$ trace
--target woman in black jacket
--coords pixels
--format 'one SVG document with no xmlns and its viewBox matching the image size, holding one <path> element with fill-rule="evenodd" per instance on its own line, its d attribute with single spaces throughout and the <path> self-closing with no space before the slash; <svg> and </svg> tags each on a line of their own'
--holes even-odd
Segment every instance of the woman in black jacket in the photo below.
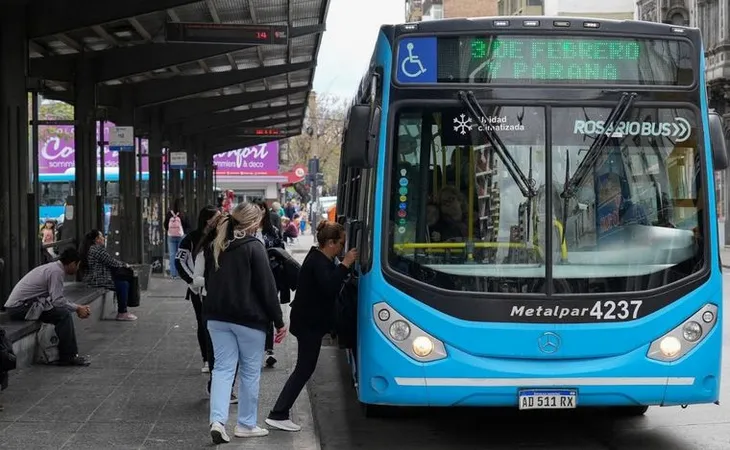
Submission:
<svg viewBox="0 0 730 450">
<path fill-rule="evenodd" d="M 239 367 L 238 421 L 235 430 L 235 437 L 255 437 L 268 435 L 268 430 L 257 427 L 257 418 L 260 372 L 263 361 L 264 346 L 267 327 L 272 321 L 277 329 L 275 340 L 280 343 L 286 333 L 274 279 L 264 245 L 256 236 L 261 222 L 262 210 L 252 203 L 244 202 L 220 220 L 216 236 L 211 249 L 206 249 L 205 266 L 205 283 L 207 294 L 203 307 L 203 316 L 212 340 L 215 360 L 212 375 L 210 407 L 210 432 L 214 443 L 218 444 L 230 441 L 225 429 L 229 411 L 229 397 L 233 384 L 237 363 Z"/>
<path fill-rule="evenodd" d="M 203 362 L 202 373 L 208 373 L 210 360 L 208 354 L 208 333 L 202 318 L 202 288 L 193 285 L 193 280 L 196 257 L 202 247 L 201 242 L 215 224 L 220 212 L 213 205 L 208 205 L 199 212 L 197 228 L 186 234 L 180 243 L 175 258 L 175 264 L 178 275 L 189 285 L 186 294 L 186 299 L 190 300 L 195 312 L 197 324 L 197 336 Z"/>
<path fill-rule="evenodd" d="M 296 366 L 282 390 L 274 407 L 269 414 L 266 423 L 271 426 L 286 431 L 298 431 L 302 428 L 290 420 L 290 410 L 304 386 L 315 370 L 320 351 L 322 338 L 334 328 L 332 315 L 327 312 L 334 312 L 336 298 L 358 255 L 357 249 L 352 248 L 344 257 L 339 266 L 334 262 L 335 257 L 343 252 L 346 238 L 344 227 L 337 222 L 321 221 L 317 227 L 317 240 L 318 246 L 311 249 L 305 259 L 300 270 L 297 288 L 291 311 L 291 332 L 298 340 L 298 352 Z"/>
</svg>

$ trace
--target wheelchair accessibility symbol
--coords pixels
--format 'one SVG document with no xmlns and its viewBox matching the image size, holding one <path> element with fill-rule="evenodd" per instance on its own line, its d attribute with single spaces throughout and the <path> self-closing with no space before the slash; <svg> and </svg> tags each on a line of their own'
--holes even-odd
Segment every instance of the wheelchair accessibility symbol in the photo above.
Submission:
<svg viewBox="0 0 730 450">
<path fill-rule="evenodd" d="M 436 82 L 436 38 L 412 38 L 401 40 L 399 47 L 399 54 L 398 81 L 402 83 L 413 83 Z"/>
<path fill-rule="evenodd" d="M 402 60 L 401 69 L 404 75 L 410 78 L 416 78 L 427 72 L 427 70 L 423 65 L 421 61 L 418 56 L 413 54 L 413 52 L 415 45 L 411 42 L 406 44 L 408 56 Z"/>
</svg>

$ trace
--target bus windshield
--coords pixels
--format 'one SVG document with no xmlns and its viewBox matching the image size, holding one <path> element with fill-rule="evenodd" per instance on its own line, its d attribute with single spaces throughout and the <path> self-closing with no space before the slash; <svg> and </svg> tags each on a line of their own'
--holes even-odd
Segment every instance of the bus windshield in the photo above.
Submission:
<svg viewBox="0 0 730 450">
<path fill-rule="evenodd" d="M 661 287 L 700 271 L 704 262 L 703 226 L 704 188 L 697 115 L 690 109 L 634 106 L 613 126 L 608 120 L 615 105 L 595 106 L 541 106 L 480 104 L 486 117 L 473 121 L 463 108 L 406 107 L 397 112 L 389 199 L 388 260 L 392 270 L 440 288 L 459 291 L 574 294 L 641 291 Z M 484 129 L 489 129 L 491 139 L 486 139 Z M 591 145 L 602 135 L 600 145 Z"/>
</svg>

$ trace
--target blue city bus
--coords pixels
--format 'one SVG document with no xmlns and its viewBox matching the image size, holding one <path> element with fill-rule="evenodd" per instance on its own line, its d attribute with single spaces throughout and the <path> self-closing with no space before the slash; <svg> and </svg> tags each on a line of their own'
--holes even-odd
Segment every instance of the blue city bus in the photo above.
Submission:
<svg viewBox="0 0 730 450">
<path fill-rule="evenodd" d="M 395 406 L 495 406 L 528 409 L 608 407 L 624 415 L 642 415 L 650 405 L 668 406 L 718 402 L 720 386 L 723 296 L 713 171 L 726 169 L 728 158 L 721 117 L 708 107 L 702 41 L 697 29 L 655 23 L 555 17 L 509 17 L 441 20 L 381 27 L 370 66 L 346 118 L 337 212 L 348 233 L 348 245 L 360 248 L 360 262 L 338 301 L 338 334 L 341 347 L 346 348 L 358 396 L 368 415 Z"/>
<path fill-rule="evenodd" d="M 62 222 L 67 199 L 70 194 L 72 185 L 75 181 L 75 173 L 66 173 L 64 174 L 39 174 L 39 181 L 40 185 L 39 220 L 41 224 L 50 219 Z M 119 195 L 119 172 L 117 167 L 112 168 L 105 168 L 104 178 L 106 185 L 107 198 L 113 198 Z M 149 172 L 142 172 L 142 191 L 144 196 L 148 190 Z M 105 206 L 105 215 L 108 216 L 111 210 L 111 205 L 107 203 Z M 101 177 L 100 169 L 97 172 L 97 181 L 100 181 Z"/>
</svg>

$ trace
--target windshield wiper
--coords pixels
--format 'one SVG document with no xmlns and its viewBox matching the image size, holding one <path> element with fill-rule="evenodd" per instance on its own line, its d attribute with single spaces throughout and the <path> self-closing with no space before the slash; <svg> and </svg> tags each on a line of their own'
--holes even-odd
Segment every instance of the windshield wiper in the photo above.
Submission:
<svg viewBox="0 0 730 450">
<path fill-rule="evenodd" d="M 602 149 L 604 148 L 613 134 L 616 124 L 620 123 L 632 107 L 637 95 L 636 93 L 623 92 L 619 101 L 611 111 L 604 125 L 604 132 L 598 135 L 589 148 L 585 157 L 578 166 L 574 175 L 569 178 L 566 172 L 566 180 L 561 197 L 566 200 L 574 195 L 576 189 L 583 181 L 599 157 Z"/>
<path fill-rule="evenodd" d="M 495 131 L 482 122 L 482 117 L 486 119 L 486 114 L 479 103 L 472 91 L 467 92 L 463 91 L 459 91 L 458 96 L 467 109 L 468 115 L 475 121 L 477 128 L 481 125 L 486 125 L 480 127 L 483 135 L 492 146 L 522 193 L 524 197 L 530 199 L 536 196 L 535 183 L 533 179 L 526 177 Z"/>
<path fill-rule="evenodd" d="M 566 237 L 567 223 L 569 200 L 569 195 L 562 195 L 563 200 L 562 223 L 561 221 L 562 227 L 561 246 L 566 244 Z M 570 153 L 566 152 L 566 169 L 565 177 L 564 188 L 569 185 L 570 181 Z M 566 263 L 567 262 L 564 257 L 561 257 L 561 262 Z"/>
</svg>

